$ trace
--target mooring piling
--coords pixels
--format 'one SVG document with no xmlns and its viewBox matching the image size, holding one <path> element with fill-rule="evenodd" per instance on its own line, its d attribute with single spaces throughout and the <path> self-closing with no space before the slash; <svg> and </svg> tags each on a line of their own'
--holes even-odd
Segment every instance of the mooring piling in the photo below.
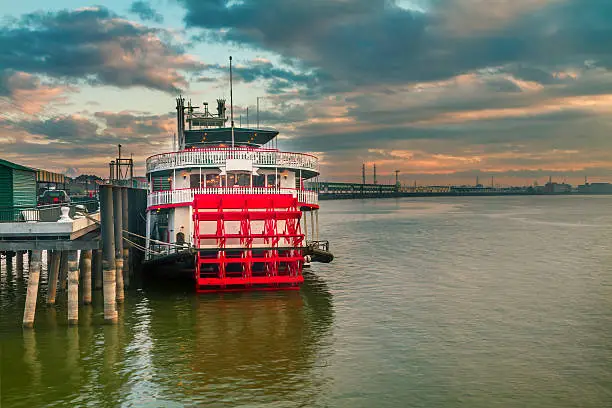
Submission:
<svg viewBox="0 0 612 408">
<path fill-rule="evenodd" d="M 94 289 L 98 290 L 103 288 L 103 271 L 102 250 L 93 250 L 92 255 L 92 270 L 94 282 Z"/>
<path fill-rule="evenodd" d="M 115 256 L 113 213 L 113 193 L 111 185 L 101 185 L 99 191 L 100 201 L 101 231 L 103 254 L 103 281 L 104 303 L 104 317 L 106 322 L 113 323 L 117 323 L 118 319 L 118 315 L 116 305 L 116 279 Z"/>
<path fill-rule="evenodd" d="M 123 213 L 122 202 L 122 196 L 121 187 L 112 187 L 113 192 L 112 199 L 113 197 L 114 233 L 115 258 L 116 276 L 116 301 L 120 303 L 124 301 L 124 290 L 123 267 L 123 226 L 122 217 Z"/>
<path fill-rule="evenodd" d="M 61 258 L 61 252 L 57 250 L 53 250 L 51 256 L 51 264 L 48 268 L 48 276 L 47 301 L 47 305 L 54 305 L 56 297 L 58 280 L 59 271 Z"/>
<path fill-rule="evenodd" d="M 16 256 L 16 273 L 19 278 L 23 277 L 24 265 L 24 252 L 22 251 L 17 251 Z"/>
<path fill-rule="evenodd" d="M 28 283 L 24 313 L 23 322 L 23 326 L 27 328 L 33 328 L 35 314 L 38 291 L 40 274 L 40 266 L 42 255 L 42 251 L 38 250 L 34 250 L 30 259 L 30 269 L 28 279 Z"/>
<path fill-rule="evenodd" d="M 130 261 L 129 257 L 130 251 L 130 246 L 127 242 L 123 242 L 123 238 L 121 241 L 123 248 L 122 252 L 123 254 L 123 268 L 124 286 L 129 288 L 132 268 L 130 266 Z M 123 229 L 128 230 L 129 232 L 129 227 L 128 210 L 129 202 L 128 187 L 122 187 L 121 189 L 122 203 L 122 232 L 121 236 L 123 237 L 126 234 L 123 234 Z"/>
<path fill-rule="evenodd" d="M 58 287 L 60 291 L 65 291 L 67 288 L 68 263 L 68 257 L 66 251 L 60 251 L 61 254 L 60 259 L 59 280 Z"/>
<path fill-rule="evenodd" d="M 72 250 L 70 251 L 64 251 L 67 253 L 68 275 L 68 324 L 73 325 L 78 323 L 78 297 L 79 273 L 77 255 L 77 251 Z"/>
<path fill-rule="evenodd" d="M 88 305 L 92 303 L 92 250 L 82 250 L 81 253 L 80 271 L 81 277 L 83 284 L 82 290 L 83 302 L 84 305 Z"/>
</svg>

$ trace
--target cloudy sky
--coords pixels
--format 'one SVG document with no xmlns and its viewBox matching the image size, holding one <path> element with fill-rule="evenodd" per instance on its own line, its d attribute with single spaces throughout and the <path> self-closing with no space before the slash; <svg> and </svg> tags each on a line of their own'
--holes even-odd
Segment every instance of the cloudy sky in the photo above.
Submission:
<svg viewBox="0 0 612 408">
<path fill-rule="evenodd" d="M 476 176 L 502 184 L 543 183 L 550 175 L 559 181 L 612 180 L 612 0 L 149 0 L 132 2 L 107 0 L 104 6 L 79 1 L 2 0 L 0 31 L 0 158 L 50 170 L 105 175 L 119 143 L 139 161 L 138 173 L 142 173 L 146 156 L 170 149 L 174 128 L 174 99 L 180 92 L 196 104 L 229 96 L 228 56 L 232 54 L 235 64 L 234 100 L 236 121 L 246 122 L 246 107 L 253 125 L 256 99 L 261 96 L 261 123 L 281 130 L 280 149 L 313 152 L 321 157 L 323 179 L 360 181 L 361 163 L 376 163 L 381 181 L 392 181 L 392 171 L 399 169 L 403 183 L 453 184 L 473 183 Z"/>
</svg>

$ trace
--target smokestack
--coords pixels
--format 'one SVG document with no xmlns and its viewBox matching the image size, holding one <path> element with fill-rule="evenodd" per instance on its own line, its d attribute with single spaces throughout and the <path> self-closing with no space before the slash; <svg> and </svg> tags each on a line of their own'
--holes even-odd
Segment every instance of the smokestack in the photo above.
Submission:
<svg viewBox="0 0 612 408">
<path fill-rule="evenodd" d="M 377 184 L 377 178 L 376 169 L 376 165 L 374 162 L 373 169 L 373 184 Z"/>
<path fill-rule="evenodd" d="M 366 183 L 366 166 L 364 162 L 362 165 L 362 184 L 365 185 Z"/>
</svg>

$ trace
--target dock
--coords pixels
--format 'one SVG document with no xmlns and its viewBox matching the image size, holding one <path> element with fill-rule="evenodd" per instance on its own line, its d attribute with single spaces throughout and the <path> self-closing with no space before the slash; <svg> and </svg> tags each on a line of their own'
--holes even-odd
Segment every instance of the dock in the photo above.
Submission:
<svg viewBox="0 0 612 408">
<path fill-rule="evenodd" d="M 23 326 L 31 329 L 34 325 L 43 257 L 46 257 L 48 286 L 46 296 L 46 305 L 54 306 L 59 292 L 68 298 L 68 324 L 77 325 L 79 304 L 90 305 L 96 290 L 103 289 L 105 322 L 117 323 L 117 304 L 124 300 L 124 291 L 143 259 L 143 253 L 137 249 L 144 247 L 144 231 L 142 219 L 146 206 L 146 190 L 108 184 L 100 186 L 99 199 L 70 203 L 15 208 L 0 211 L 0 253 L 5 260 L 6 273 L 14 273 L 16 279 L 27 280 L 27 293 L 24 307 Z M 79 301 L 79 290 L 83 296 Z"/>
</svg>

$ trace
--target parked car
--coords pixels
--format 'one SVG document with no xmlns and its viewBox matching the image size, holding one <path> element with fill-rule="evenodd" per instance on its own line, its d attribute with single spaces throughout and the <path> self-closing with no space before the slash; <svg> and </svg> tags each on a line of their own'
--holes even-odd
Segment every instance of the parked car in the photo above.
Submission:
<svg viewBox="0 0 612 408">
<path fill-rule="evenodd" d="M 62 190 L 46 190 L 42 195 L 39 200 L 39 205 L 58 204 L 70 204 L 70 199 L 66 191 Z"/>
</svg>

